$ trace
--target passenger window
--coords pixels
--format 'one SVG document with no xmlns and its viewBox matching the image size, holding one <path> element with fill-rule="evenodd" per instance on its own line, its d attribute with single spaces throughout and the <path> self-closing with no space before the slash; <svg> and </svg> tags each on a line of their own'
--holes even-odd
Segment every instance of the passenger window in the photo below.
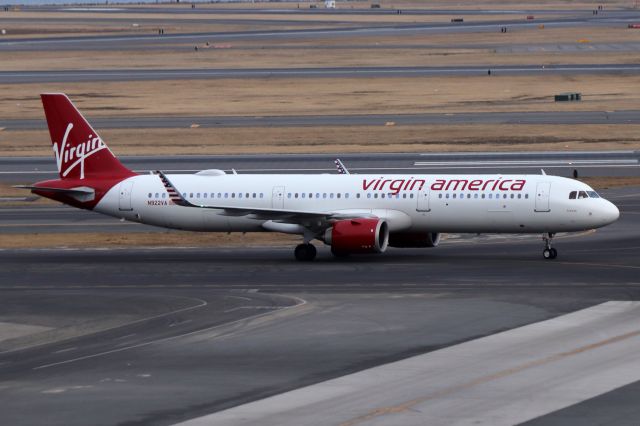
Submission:
<svg viewBox="0 0 640 426">
<path fill-rule="evenodd" d="M 521 199 L 521 195 L 523 194 L 518 194 L 517 197 L 519 199 Z"/>
<path fill-rule="evenodd" d="M 345 193 L 345 198 L 349 199 L 347 198 L 349 198 L 349 193 Z"/>
<path fill-rule="evenodd" d="M 152 193 L 148 193 L 148 197 L 151 198 L 152 198 Z"/>
<path fill-rule="evenodd" d="M 249 192 L 248 194 L 247 192 L 245 195 L 245 198 L 249 198 L 250 196 Z"/>
<path fill-rule="evenodd" d="M 442 197 L 442 193 L 440 193 L 439 196 L 440 200 Z"/>
<path fill-rule="evenodd" d="M 374 198 L 378 199 L 376 198 L 378 198 L 378 194 L 376 192 L 374 195 Z"/>
<path fill-rule="evenodd" d="M 503 199 L 506 199 L 507 198 L 507 194 L 503 194 Z"/>
<path fill-rule="evenodd" d="M 361 194 L 359 193 L 357 193 L 356 196 L 357 199 L 361 198 Z"/>
<path fill-rule="evenodd" d="M 492 199 L 493 194 L 491 192 L 489 195 L 488 193 L 488 198 L 491 199 Z"/>
<path fill-rule="evenodd" d="M 242 193 L 238 193 L 238 198 L 242 198 L 243 194 Z"/>
<path fill-rule="evenodd" d="M 190 198 L 193 198 L 193 193 L 190 193 Z"/>
<path fill-rule="evenodd" d="M 457 195 L 455 192 L 452 196 L 453 200 L 454 199 L 458 196 Z"/>
<path fill-rule="evenodd" d="M 224 198 L 228 198 L 229 193 L 225 193 L 224 196 Z"/>
<path fill-rule="evenodd" d="M 485 195 L 484 192 L 481 196 L 482 199 L 485 199 Z"/>
<path fill-rule="evenodd" d="M 296 198 L 298 198 L 298 193 L 295 193 L 294 198 L 298 199 Z"/>
<path fill-rule="evenodd" d="M 414 194 L 410 194 L 410 198 L 413 199 L 414 198 Z"/>
<path fill-rule="evenodd" d="M 369 198 L 371 198 L 371 193 L 367 193 L 367 198 L 371 199 Z"/>
<path fill-rule="evenodd" d="M 528 199 L 529 198 L 529 194 L 525 194 L 525 199 Z"/>
<path fill-rule="evenodd" d="M 256 193 L 253 193 L 252 196 L 252 198 L 256 198 Z"/>
<path fill-rule="evenodd" d="M 341 198 L 341 193 L 338 193 L 336 194 L 337 198 Z"/>
<path fill-rule="evenodd" d="M 569 199 L 576 199 L 577 191 L 571 191 L 569 195 Z"/>
<path fill-rule="evenodd" d="M 201 198 L 200 195 L 200 193 L 197 193 L 196 196 L 196 198 Z"/>
<path fill-rule="evenodd" d="M 292 194 L 290 193 L 288 193 L 287 196 L 287 198 L 291 198 Z"/>
<path fill-rule="evenodd" d="M 446 199 L 449 199 L 449 193 L 448 193 L 445 195 Z"/>
<path fill-rule="evenodd" d="M 323 193 L 323 199 L 326 199 L 327 197 L 327 193 Z"/>
<path fill-rule="evenodd" d="M 166 198 L 166 193 L 162 193 L 162 197 L 163 199 Z"/>
<path fill-rule="evenodd" d="M 578 199 L 588 198 L 588 197 L 585 191 L 579 191 L 578 195 Z"/>
<path fill-rule="evenodd" d="M 510 193 L 510 198 L 513 199 L 514 199 L 515 194 L 514 196 L 513 192 L 511 195 Z"/>
<path fill-rule="evenodd" d="M 207 198 L 207 193 L 203 193 L 203 198 Z"/>
<path fill-rule="evenodd" d="M 313 198 L 313 193 L 309 193 L 308 196 L 308 198 Z"/>
<path fill-rule="evenodd" d="M 381 198 L 385 198 L 385 194 L 383 193 L 379 196 L 381 196 Z"/>
<path fill-rule="evenodd" d="M 407 194 L 405 193 L 403 193 L 403 198 L 406 199 Z"/>
<path fill-rule="evenodd" d="M 320 193 L 316 193 L 316 198 L 320 198 Z"/>
<path fill-rule="evenodd" d="M 330 199 L 333 199 L 334 197 L 334 193 L 330 193 L 329 195 Z"/>
</svg>

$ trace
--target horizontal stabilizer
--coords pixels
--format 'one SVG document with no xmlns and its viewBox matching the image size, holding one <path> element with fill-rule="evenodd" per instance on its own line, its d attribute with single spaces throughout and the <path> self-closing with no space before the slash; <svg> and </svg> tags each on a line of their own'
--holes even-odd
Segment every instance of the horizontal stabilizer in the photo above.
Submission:
<svg viewBox="0 0 640 426">
<path fill-rule="evenodd" d="M 44 192 L 66 195 L 75 199 L 81 202 L 86 202 L 94 200 L 95 196 L 95 191 L 93 188 L 85 187 L 65 188 L 49 187 L 45 186 L 29 185 L 13 185 L 14 188 L 31 190 L 33 193 Z"/>
<path fill-rule="evenodd" d="M 23 185 L 12 185 L 13 188 L 34 190 L 50 192 L 62 193 L 66 193 L 70 195 L 85 195 L 94 194 L 95 191 L 91 188 L 86 187 L 68 188 L 60 188 L 39 186 Z"/>
</svg>

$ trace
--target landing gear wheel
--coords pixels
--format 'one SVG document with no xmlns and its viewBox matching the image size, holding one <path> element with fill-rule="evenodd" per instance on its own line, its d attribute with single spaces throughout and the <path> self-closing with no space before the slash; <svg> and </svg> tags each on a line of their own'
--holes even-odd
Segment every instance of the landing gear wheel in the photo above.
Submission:
<svg viewBox="0 0 640 426">
<path fill-rule="evenodd" d="M 543 251 L 543 257 L 548 260 L 557 258 L 557 254 L 558 254 L 556 249 L 551 247 L 551 242 L 555 234 L 553 233 L 549 233 L 547 234 L 543 234 L 543 239 L 545 243 L 545 248 Z"/>
<path fill-rule="evenodd" d="M 311 261 L 315 259 L 317 251 L 314 245 L 308 243 L 304 244 L 299 244 L 295 249 L 294 253 L 296 260 L 301 261 Z"/>
</svg>

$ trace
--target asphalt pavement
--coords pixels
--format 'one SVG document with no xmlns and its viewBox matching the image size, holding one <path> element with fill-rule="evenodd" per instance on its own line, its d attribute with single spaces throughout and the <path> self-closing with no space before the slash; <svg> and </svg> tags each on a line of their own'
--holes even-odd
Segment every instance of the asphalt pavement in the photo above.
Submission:
<svg viewBox="0 0 640 426">
<path fill-rule="evenodd" d="M 640 195 L 637 188 L 609 190 L 602 194 L 620 206 L 622 217 L 617 223 L 594 232 L 558 236 L 555 243 L 560 256 L 552 262 L 541 259 L 542 243 L 537 236 L 491 236 L 448 238 L 437 249 L 392 249 L 382 255 L 358 256 L 338 261 L 322 246 L 316 263 L 294 262 L 291 248 L 180 248 L 179 236 L 173 248 L 45 250 L 0 250 L 0 290 L 3 308 L 0 317 L 0 337 L 14 329 L 14 338 L 1 338 L 0 371 L 3 420 L 13 424 L 34 424 L 46 417 L 49 424 L 85 424 L 89 417 L 94 424 L 171 424 L 408 357 L 418 355 L 613 300 L 639 300 L 637 248 Z M 588 415 L 602 408 L 602 402 L 586 400 L 567 408 Z M 617 389 L 618 400 L 635 401 L 637 385 Z M 46 328 L 15 335 L 20 325 Z M 624 412 L 637 416 L 637 404 L 627 403 Z M 611 409 L 599 419 L 617 420 Z"/>
</svg>

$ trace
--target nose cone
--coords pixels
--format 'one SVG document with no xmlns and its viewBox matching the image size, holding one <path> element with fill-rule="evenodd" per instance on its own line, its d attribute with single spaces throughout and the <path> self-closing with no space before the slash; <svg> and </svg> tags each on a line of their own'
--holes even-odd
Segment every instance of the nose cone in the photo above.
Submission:
<svg viewBox="0 0 640 426">
<path fill-rule="evenodd" d="M 620 213 L 618 208 L 612 203 L 603 199 L 605 203 L 602 209 L 602 215 L 605 226 L 606 225 L 610 224 L 618 220 Z"/>
</svg>

